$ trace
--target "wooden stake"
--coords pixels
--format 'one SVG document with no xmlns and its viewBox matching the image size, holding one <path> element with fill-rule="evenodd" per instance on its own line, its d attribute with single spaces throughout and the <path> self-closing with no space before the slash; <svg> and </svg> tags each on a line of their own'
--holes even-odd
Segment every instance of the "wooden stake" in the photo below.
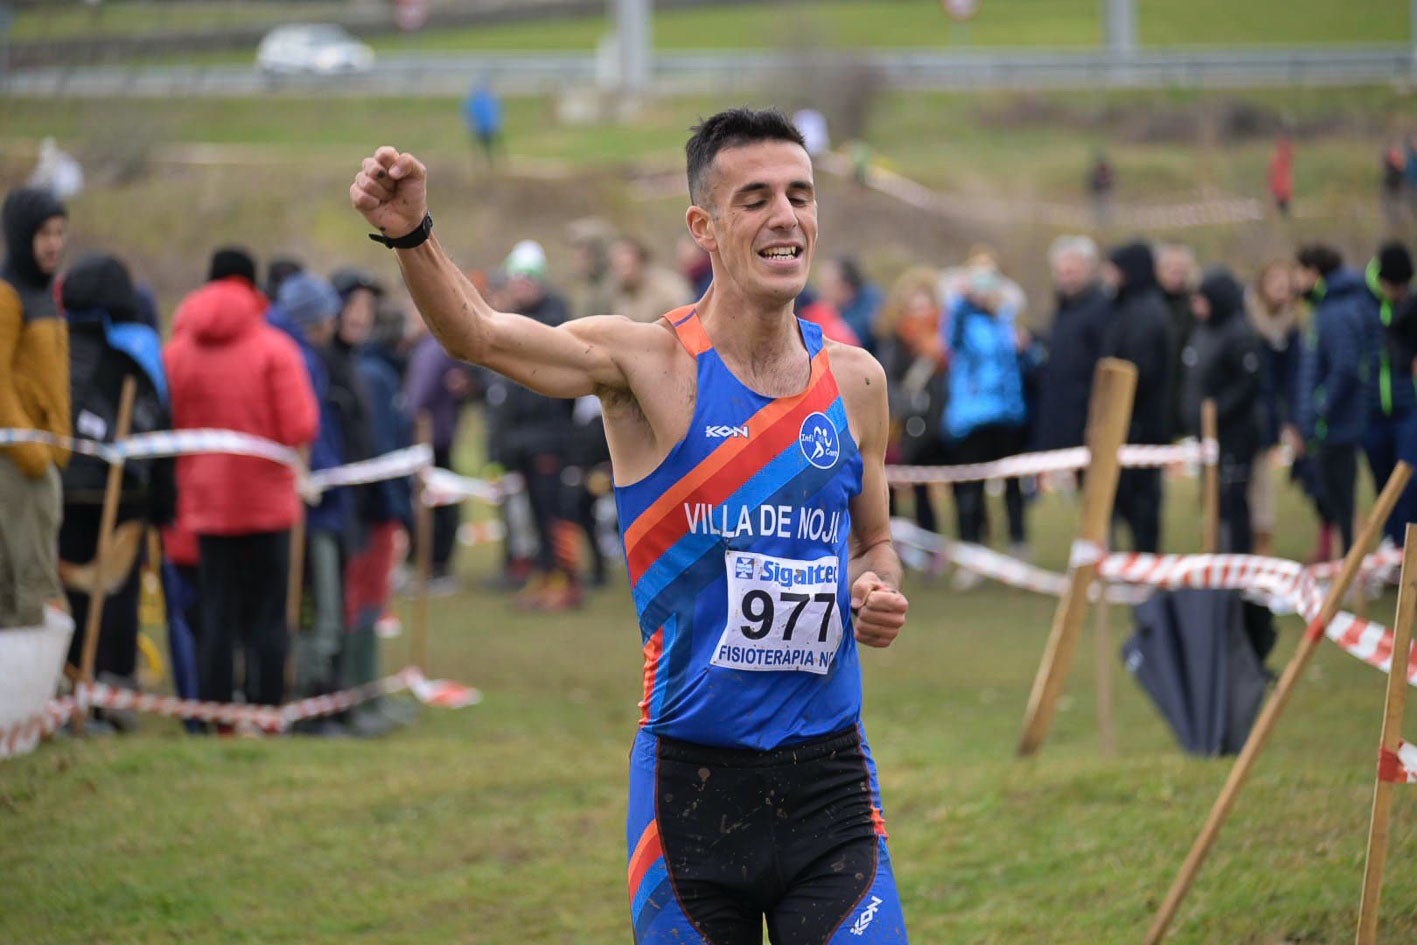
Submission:
<svg viewBox="0 0 1417 945">
<path fill-rule="evenodd" d="M 420 479 L 415 479 L 417 484 L 414 498 L 415 600 L 410 640 L 413 665 L 424 672 L 428 673 L 427 651 L 429 612 L 429 592 L 433 547 L 433 509 L 425 500 L 425 490 Z M 430 416 L 425 412 L 416 419 L 416 437 L 418 442 L 432 448 L 432 428 Z"/>
<path fill-rule="evenodd" d="M 1393 625 L 1393 647 L 1386 691 L 1386 702 L 1381 734 L 1381 750 L 1386 753 L 1395 753 L 1398 749 L 1407 693 L 1413 620 L 1417 607 L 1417 525 L 1408 522 L 1405 534 L 1403 560 L 1395 621 Z M 1373 800 L 1356 940 L 1356 945 L 1375 945 L 1381 889 L 1389 838 L 1392 782 L 1384 779 L 1380 760 Z"/>
<path fill-rule="evenodd" d="M 1129 362 L 1108 358 L 1099 361 L 1090 398 L 1089 417 L 1086 439 L 1090 452 L 1090 463 L 1084 485 L 1079 532 L 1074 551 L 1100 550 L 1107 539 L 1119 474 L 1118 451 L 1128 431 L 1137 378 L 1136 367 Z M 1029 756 L 1039 750 L 1050 726 L 1057 701 L 1069 671 L 1088 602 L 1088 589 L 1096 573 L 1098 563 L 1074 555 L 1070 565 L 1070 582 L 1054 614 L 1049 640 L 1032 689 L 1017 754 Z"/>
<path fill-rule="evenodd" d="M 1255 760 L 1263 748 L 1298 681 L 1324 634 L 1324 630 L 1338 612 L 1345 594 L 1359 568 L 1364 554 L 1371 548 L 1412 473 L 1411 466 L 1399 461 L 1362 528 L 1347 553 L 1340 570 L 1326 594 L 1319 614 L 1310 624 L 1284 671 L 1275 691 L 1263 708 L 1204 825 L 1163 902 L 1145 939 L 1146 945 L 1156 945 L 1164 936 L 1237 797 Z"/>
<path fill-rule="evenodd" d="M 1219 552 L 1220 516 L 1218 447 L 1215 455 L 1206 455 L 1204 459 L 1204 512 L 1203 553 L 1212 554 Z M 1203 447 L 1209 443 L 1218 443 L 1218 424 L 1215 400 L 1208 398 L 1201 403 L 1201 434 Z"/>
<path fill-rule="evenodd" d="M 306 536 L 306 508 L 302 498 L 299 503 L 296 520 L 292 523 L 290 545 L 290 558 L 288 574 L 286 612 L 285 616 L 288 630 L 293 634 L 299 632 L 300 618 L 303 600 L 303 577 Z"/>
<path fill-rule="evenodd" d="M 297 512 L 290 534 L 286 608 L 285 617 L 289 642 L 285 670 L 287 698 L 295 692 L 297 682 L 296 651 L 296 640 L 301 631 L 300 622 L 302 605 L 304 560 L 306 541 L 307 513 L 305 501 L 297 489 Z M 308 469 L 310 451 L 307 446 L 299 449 L 302 469 Z"/>
<path fill-rule="evenodd" d="M 124 461 L 121 455 L 109 464 L 95 557 L 96 580 L 89 594 L 80 666 L 80 680 L 89 685 L 94 681 L 94 671 L 103 607 L 107 595 L 106 580 L 111 541 L 121 496 Z M 136 380 L 130 375 L 124 378 L 113 436 L 114 443 L 125 439 L 129 432 L 136 389 Z M 75 715 L 75 729 L 80 734 L 84 734 L 85 714 L 81 711 Z"/>
<path fill-rule="evenodd" d="M 1369 603 L 1368 598 L 1368 576 L 1364 576 L 1357 581 L 1349 596 L 1349 602 L 1355 615 L 1364 619 L 1368 618 Z M 1360 513 L 1355 509 L 1353 525 L 1355 535 L 1361 526 Z"/>
<path fill-rule="evenodd" d="M 1110 605 L 1106 597 L 1107 585 L 1098 585 L 1099 594 L 1096 602 L 1094 632 L 1096 668 L 1096 685 L 1098 720 L 1102 754 L 1104 758 L 1113 758 L 1115 754 L 1115 745 L 1113 711 L 1113 655 L 1109 623 Z"/>
</svg>

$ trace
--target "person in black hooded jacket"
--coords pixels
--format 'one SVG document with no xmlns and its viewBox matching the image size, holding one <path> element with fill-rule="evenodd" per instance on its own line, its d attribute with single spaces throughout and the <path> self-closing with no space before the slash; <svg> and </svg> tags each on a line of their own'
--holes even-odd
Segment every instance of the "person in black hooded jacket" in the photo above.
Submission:
<svg viewBox="0 0 1417 945">
<path fill-rule="evenodd" d="M 1220 511 L 1222 534 L 1220 552 L 1243 554 L 1252 552 L 1252 537 L 1248 501 L 1250 468 L 1262 442 L 1261 365 L 1258 338 L 1244 314 L 1244 288 L 1228 270 L 1220 266 L 1207 272 L 1191 302 L 1196 321 L 1181 356 L 1180 413 L 1187 433 L 1200 436 L 1202 405 L 1206 399 L 1215 401 L 1219 445 Z"/>
<path fill-rule="evenodd" d="M 1137 368 L 1139 375 L 1128 434 L 1128 443 L 1165 444 L 1171 438 L 1172 334 L 1169 316 L 1156 277 L 1153 255 L 1146 243 L 1132 242 L 1110 253 L 1109 279 L 1116 287 L 1110 319 L 1102 344 L 1102 356 L 1131 361 Z M 1114 517 L 1127 524 L 1135 552 L 1159 553 L 1161 540 L 1162 473 L 1158 468 L 1122 469 L 1118 480 Z"/>
<path fill-rule="evenodd" d="M 161 358 L 161 342 L 157 332 L 144 323 L 139 299 L 126 266 L 113 255 L 91 254 L 79 259 L 61 280 L 61 303 L 69 326 L 71 399 L 74 437 L 113 442 L 124 380 L 134 378 L 135 392 L 129 436 L 171 428 L 167 386 Z M 167 525 L 174 519 L 177 499 L 173 458 L 128 460 L 124 465 L 113 550 L 123 575 L 115 588 L 111 583 L 103 604 L 95 666 L 95 675 L 119 686 L 134 686 L 137 649 L 140 563 L 147 525 Z M 109 465 L 96 457 L 75 454 L 62 475 L 64 515 L 59 535 L 60 571 L 76 626 L 68 661 L 79 666 L 90 596 L 96 583 L 94 564 Z"/>
</svg>

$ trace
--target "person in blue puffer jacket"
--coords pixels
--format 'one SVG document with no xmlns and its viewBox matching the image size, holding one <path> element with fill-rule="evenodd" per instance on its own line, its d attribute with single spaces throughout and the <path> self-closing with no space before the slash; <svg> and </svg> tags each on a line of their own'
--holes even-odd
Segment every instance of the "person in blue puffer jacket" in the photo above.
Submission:
<svg viewBox="0 0 1417 945">
<path fill-rule="evenodd" d="M 1345 550 L 1352 545 L 1358 450 L 1364 439 L 1369 417 L 1367 387 L 1375 356 L 1365 318 L 1367 291 L 1362 274 L 1344 266 L 1337 250 L 1322 244 L 1310 244 L 1298 250 L 1299 286 L 1314 305 L 1300 366 L 1296 408 L 1299 430 L 1307 451 L 1312 451 L 1316 466 L 1319 513 L 1323 523 L 1337 526 Z"/>
<path fill-rule="evenodd" d="M 1414 384 L 1413 365 L 1395 331 L 1395 315 L 1410 296 L 1414 268 L 1412 258 L 1405 245 L 1395 240 L 1384 244 L 1364 272 L 1367 291 L 1364 308 L 1369 346 L 1376 360 L 1375 369 L 1370 372 L 1367 396 L 1370 422 L 1362 445 L 1377 489 L 1385 483 L 1399 460 L 1417 465 L 1417 388 Z M 1409 483 L 1383 526 L 1384 535 L 1394 546 L 1402 546 L 1406 522 L 1417 521 L 1417 484 Z"/>
<path fill-rule="evenodd" d="M 294 639 L 297 695 L 307 697 L 338 691 L 342 683 L 342 650 L 345 639 L 343 568 L 347 551 L 345 543 L 354 513 L 352 497 L 347 487 L 324 491 L 318 503 L 308 507 L 306 514 L 306 577 L 310 595 L 309 622 Z M 312 471 L 336 467 L 346 462 L 346 445 L 337 405 L 332 398 L 329 366 L 319 350 L 331 340 L 342 301 L 332 286 L 322 277 L 302 271 L 285 279 L 268 314 L 268 323 L 292 336 L 300 348 L 319 407 L 319 432 L 311 448 L 309 465 Z M 342 727 L 328 719 L 297 725 L 297 732 L 322 735 L 343 734 Z"/>
<path fill-rule="evenodd" d="M 943 434 L 953 444 L 958 463 L 989 462 L 1024 451 L 1026 436 L 1024 373 L 1031 348 L 1028 336 L 1015 327 L 1015 313 L 1001 301 L 1001 278 L 993 267 L 975 266 L 968 273 L 966 289 L 949 310 L 943 331 L 949 359 L 949 395 L 943 418 Z M 987 524 L 983 482 L 967 482 L 954 487 L 960 540 L 979 544 L 985 539 Z M 1023 494 L 1017 477 L 1005 481 L 1005 500 L 1012 553 L 1023 558 L 1027 553 Z"/>
</svg>

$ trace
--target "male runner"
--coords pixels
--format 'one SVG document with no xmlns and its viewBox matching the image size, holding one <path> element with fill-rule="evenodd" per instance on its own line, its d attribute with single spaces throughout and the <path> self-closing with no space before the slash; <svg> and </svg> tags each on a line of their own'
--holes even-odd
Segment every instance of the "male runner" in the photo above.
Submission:
<svg viewBox="0 0 1417 945">
<path fill-rule="evenodd" d="M 701 300 L 647 325 L 611 315 L 583 318 L 554 327 L 491 309 L 439 247 L 426 212 L 426 169 L 411 155 L 385 146 L 365 160 L 351 187 L 351 202 L 397 251 L 402 274 L 424 319 L 447 351 L 554 397 L 599 396 L 603 404 L 624 542 L 645 652 L 641 727 L 632 753 L 628 832 L 630 897 L 636 943 L 759 945 L 764 918 L 774 945 L 907 942 L 889 859 L 874 767 L 860 726 L 861 688 L 857 644 L 887 647 L 903 626 L 908 601 L 899 593 L 900 565 L 890 540 L 884 465 L 887 407 L 884 371 L 865 350 L 824 341 L 818 327 L 793 317 L 793 302 L 806 283 L 818 229 L 811 162 L 796 129 L 778 112 L 737 109 L 704 120 L 688 143 L 689 232 L 712 259 L 713 284 Z"/>
</svg>

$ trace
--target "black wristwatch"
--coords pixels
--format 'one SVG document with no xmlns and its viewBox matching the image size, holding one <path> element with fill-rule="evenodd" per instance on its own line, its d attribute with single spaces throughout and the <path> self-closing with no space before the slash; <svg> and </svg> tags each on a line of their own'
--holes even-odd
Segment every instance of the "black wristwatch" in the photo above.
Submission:
<svg viewBox="0 0 1417 945">
<path fill-rule="evenodd" d="M 431 234 L 433 223 L 431 213 L 425 212 L 423 219 L 415 229 L 401 237 L 391 238 L 379 233 L 368 234 L 370 239 L 392 249 L 410 249 L 418 246 L 427 241 Z"/>
</svg>

